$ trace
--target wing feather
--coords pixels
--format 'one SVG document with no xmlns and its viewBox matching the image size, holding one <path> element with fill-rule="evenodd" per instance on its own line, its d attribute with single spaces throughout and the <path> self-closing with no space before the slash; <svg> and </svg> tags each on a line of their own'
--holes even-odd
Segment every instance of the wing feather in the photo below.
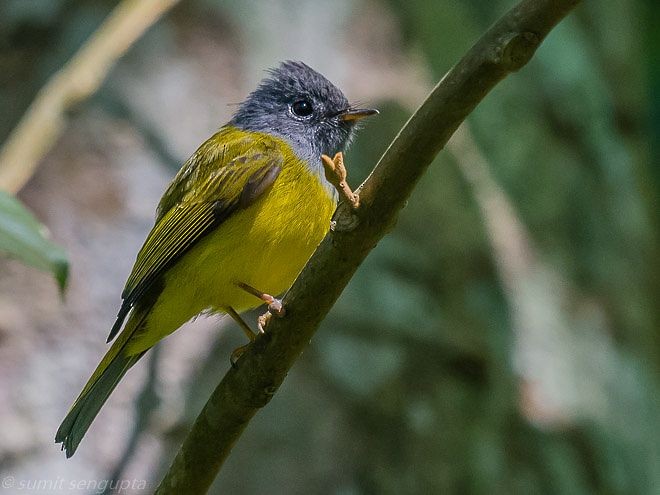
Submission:
<svg viewBox="0 0 660 495">
<path fill-rule="evenodd" d="M 159 205 L 156 222 L 140 251 L 122 294 L 123 302 L 108 339 L 108 343 L 118 333 L 126 316 L 132 307 L 156 288 L 164 272 L 204 236 L 217 227 L 235 212 L 252 204 L 268 190 L 279 174 L 284 158 L 280 149 L 275 143 L 264 143 L 263 137 L 249 139 L 231 140 L 221 130 L 201 147 L 182 168 L 167 190 Z M 228 156 L 234 159 L 225 160 Z"/>
</svg>

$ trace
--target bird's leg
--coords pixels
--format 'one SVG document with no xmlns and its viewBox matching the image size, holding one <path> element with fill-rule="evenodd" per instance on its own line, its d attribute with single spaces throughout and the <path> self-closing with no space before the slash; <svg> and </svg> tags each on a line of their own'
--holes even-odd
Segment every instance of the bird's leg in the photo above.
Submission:
<svg viewBox="0 0 660 495">
<path fill-rule="evenodd" d="M 333 158 L 323 154 L 321 158 L 324 167 L 326 179 L 336 188 L 339 193 L 341 199 L 347 202 L 354 209 L 359 208 L 359 195 L 351 190 L 347 182 L 347 172 L 344 164 L 343 153 L 338 151 Z"/>
<path fill-rule="evenodd" d="M 270 310 L 265 313 L 259 316 L 257 320 L 257 325 L 260 332 L 262 333 L 264 332 L 269 320 L 272 318 L 273 313 Z"/>
<path fill-rule="evenodd" d="M 340 232 L 347 232 L 355 229 L 359 223 L 359 219 L 356 213 L 360 205 L 360 199 L 358 193 L 352 191 L 347 181 L 347 172 L 345 166 L 342 152 L 337 152 L 332 159 L 326 155 L 321 155 L 321 160 L 324 167 L 326 179 L 335 187 L 339 194 L 340 200 L 336 210 L 330 223 L 330 230 L 335 233 Z"/>
<path fill-rule="evenodd" d="M 256 336 L 255 334 L 249 326 L 241 317 L 232 307 L 227 307 L 226 310 L 227 314 L 237 323 L 251 342 L 255 340 Z"/>
<path fill-rule="evenodd" d="M 236 286 L 260 299 L 268 304 L 268 312 L 262 315 L 258 319 L 258 327 L 259 333 L 263 333 L 268 320 L 274 315 L 280 317 L 284 317 L 285 311 L 281 301 L 270 295 L 262 292 L 249 285 L 242 282 L 235 282 Z M 231 307 L 226 307 L 226 311 L 244 332 L 251 342 L 255 341 L 256 335 L 236 311 Z M 247 344 L 238 348 L 233 351 L 230 360 L 233 367 L 240 357 L 251 344 Z"/>
<path fill-rule="evenodd" d="M 285 314 L 285 310 L 281 301 L 269 294 L 264 293 L 247 284 L 241 282 L 237 282 L 236 285 L 243 290 L 257 297 L 268 304 L 268 311 L 259 317 L 257 321 L 258 325 L 258 329 L 260 333 L 263 333 L 268 322 L 272 316 L 283 317 Z"/>
<path fill-rule="evenodd" d="M 239 326 L 244 332 L 250 341 L 250 343 L 254 341 L 256 337 L 255 333 L 252 330 L 236 311 L 231 307 L 225 308 L 226 312 Z M 232 353 L 230 359 L 231 365 L 234 366 L 240 357 L 248 348 L 250 344 L 246 344 L 235 349 Z"/>
<path fill-rule="evenodd" d="M 279 317 L 283 317 L 285 313 L 285 310 L 280 300 L 268 294 L 262 292 L 249 285 L 242 282 L 236 282 L 236 285 L 243 290 L 255 296 L 263 301 L 268 305 L 268 309 L 269 313 Z M 260 323 L 259 328 L 260 332 L 263 332 L 263 328 Z"/>
</svg>

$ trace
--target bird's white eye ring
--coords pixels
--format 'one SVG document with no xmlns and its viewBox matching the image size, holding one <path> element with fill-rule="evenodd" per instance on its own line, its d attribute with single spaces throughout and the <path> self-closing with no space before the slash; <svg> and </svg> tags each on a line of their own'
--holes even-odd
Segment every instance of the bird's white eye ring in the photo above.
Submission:
<svg viewBox="0 0 660 495">
<path fill-rule="evenodd" d="M 291 104 L 291 110 L 293 114 L 299 117 L 307 117 L 311 116 L 314 110 L 312 104 L 307 99 L 301 99 L 303 100 L 298 100 Z"/>
</svg>

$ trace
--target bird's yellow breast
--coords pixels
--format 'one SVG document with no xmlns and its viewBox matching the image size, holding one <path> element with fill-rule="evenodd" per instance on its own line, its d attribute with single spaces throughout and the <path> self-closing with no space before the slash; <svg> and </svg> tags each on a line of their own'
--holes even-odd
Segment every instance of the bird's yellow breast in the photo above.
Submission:
<svg viewBox="0 0 660 495">
<path fill-rule="evenodd" d="M 268 136 L 268 140 L 275 140 L 285 156 L 281 172 L 269 190 L 248 207 L 233 214 L 194 246 L 165 274 L 163 290 L 152 310 L 144 337 L 131 345 L 130 354 L 146 349 L 202 311 L 222 311 L 229 306 L 239 312 L 259 306 L 263 302 L 236 286 L 236 282 L 243 282 L 261 291 L 274 295 L 281 294 L 290 286 L 328 230 L 336 202 L 319 178 L 291 149 L 284 141 Z"/>
</svg>

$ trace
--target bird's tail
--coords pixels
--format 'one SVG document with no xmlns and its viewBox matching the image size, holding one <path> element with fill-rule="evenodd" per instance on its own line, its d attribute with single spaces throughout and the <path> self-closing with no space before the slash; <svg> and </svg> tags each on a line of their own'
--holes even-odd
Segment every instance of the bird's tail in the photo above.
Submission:
<svg viewBox="0 0 660 495">
<path fill-rule="evenodd" d="M 103 405 L 124 375 L 142 356 L 144 352 L 133 355 L 127 355 L 125 348 L 130 339 L 145 321 L 146 313 L 138 314 L 134 313 L 129 319 L 124 330 L 113 344 L 95 370 L 80 394 L 73 404 L 56 433 L 55 442 L 62 443 L 62 448 L 66 453 L 67 458 L 74 454 L 80 442 Z"/>
</svg>

